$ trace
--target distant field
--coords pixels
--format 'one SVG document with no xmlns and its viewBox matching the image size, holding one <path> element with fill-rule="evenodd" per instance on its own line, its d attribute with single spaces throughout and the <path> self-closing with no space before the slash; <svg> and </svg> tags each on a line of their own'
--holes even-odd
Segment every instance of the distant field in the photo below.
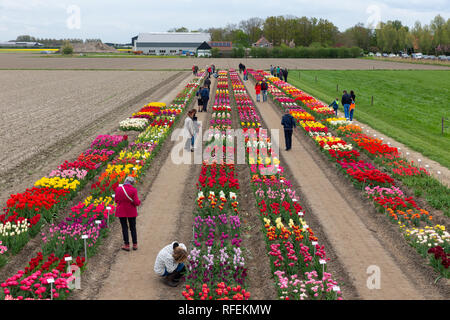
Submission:
<svg viewBox="0 0 450 320">
<path fill-rule="evenodd" d="M 450 71 L 413 70 L 333 71 L 311 71 L 290 71 L 288 79 L 290 83 L 322 100 L 327 103 L 331 103 L 337 96 L 340 100 L 343 89 L 355 91 L 357 99 L 355 118 L 360 121 L 366 123 L 375 129 L 385 134 L 449 168 L 450 168 L 450 122 L 446 122 L 448 127 L 444 135 L 441 134 L 441 121 L 442 117 L 450 118 L 449 98 L 450 94 Z M 374 105 L 371 106 L 371 95 L 374 95 Z M 337 83 L 339 87 L 339 92 L 335 91 Z"/>
<path fill-rule="evenodd" d="M 444 66 L 450 67 L 450 61 L 432 60 L 417 60 L 410 58 L 405 59 L 403 58 L 395 58 L 375 57 L 363 57 L 362 59 L 372 60 L 390 62 L 406 63 L 413 64 L 431 65 Z"/>
</svg>

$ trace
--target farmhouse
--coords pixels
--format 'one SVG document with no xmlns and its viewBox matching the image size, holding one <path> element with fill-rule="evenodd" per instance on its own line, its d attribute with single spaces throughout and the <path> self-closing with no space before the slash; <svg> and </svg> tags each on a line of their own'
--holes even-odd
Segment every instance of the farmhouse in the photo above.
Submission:
<svg viewBox="0 0 450 320">
<path fill-rule="evenodd" d="M 133 39 L 134 51 L 141 51 L 145 54 L 156 55 L 180 55 L 185 54 L 190 55 L 194 55 L 202 44 L 211 40 L 209 33 L 189 32 L 185 33 L 165 32 L 160 32 L 158 33 L 142 33 Z"/>
</svg>

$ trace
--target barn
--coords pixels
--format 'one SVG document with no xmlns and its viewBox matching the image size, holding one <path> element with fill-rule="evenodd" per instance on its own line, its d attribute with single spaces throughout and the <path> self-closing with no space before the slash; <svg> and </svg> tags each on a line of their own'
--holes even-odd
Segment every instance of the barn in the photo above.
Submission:
<svg viewBox="0 0 450 320">
<path fill-rule="evenodd" d="M 209 33 L 191 32 L 184 33 L 168 32 L 155 32 L 153 33 L 142 33 L 133 39 L 134 51 L 141 51 L 145 54 L 156 55 L 193 55 L 197 53 L 197 49 L 205 42 L 209 42 L 211 38 Z"/>
</svg>

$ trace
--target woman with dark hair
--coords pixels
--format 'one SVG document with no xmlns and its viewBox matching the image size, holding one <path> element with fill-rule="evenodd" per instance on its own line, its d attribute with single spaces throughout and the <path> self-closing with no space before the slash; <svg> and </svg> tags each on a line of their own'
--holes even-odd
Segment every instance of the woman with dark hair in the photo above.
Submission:
<svg viewBox="0 0 450 320">
<path fill-rule="evenodd" d="M 349 120 L 351 121 L 353 120 L 353 116 L 355 108 L 356 97 L 354 92 L 352 89 L 350 92 L 351 100 L 352 100 L 351 104 L 349 108 Z"/>
<path fill-rule="evenodd" d="M 115 191 L 115 201 L 117 205 L 115 216 L 119 218 L 121 223 L 123 236 L 124 244 L 121 249 L 126 251 L 130 251 L 128 224 L 131 233 L 133 244 L 133 250 L 138 250 L 137 239 L 136 222 L 137 212 L 137 208 L 135 208 L 141 204 L 141 202 L 138 197 L 137 191 L 134 186 L 135 180 L 132 176 L 128 176 L 125 180 L 124 184 L 119 186 Z"/>
<path fill-rule="evenodd" d="M 169 286 L 174 287 L 178 286 L 180 279 L 182 275 L 185 270 L 185 266 L 184 264 L 188 258 L 187 248 L 183 243 L 173 242 L 160 250 L 156 258 L 154 269 L 155 273 L 163 278 L 164 282 Z"/>
</svg>

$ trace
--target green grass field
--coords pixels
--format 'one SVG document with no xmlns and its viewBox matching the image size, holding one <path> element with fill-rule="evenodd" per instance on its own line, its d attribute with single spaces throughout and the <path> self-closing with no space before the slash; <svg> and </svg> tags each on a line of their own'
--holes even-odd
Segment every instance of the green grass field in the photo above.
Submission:
<svg viewBox="0 0 450 320">
<path fill-rule="evenodd" d="M 337 97 L 341 99 L 343 90 L 354 90 L 356 95 L 356 106 L 354 118 L 385 134 L 449 168 L 450 164 L 450 72 L 445 70 L 440 71 L 406 70 L 362 70 L 352 71 L 312 70 L 304 71 L 293 70 L 289 72 L 288 82 L 302 90 L 329 104 Z M 445 134 L 441 134 L 441 126 L 442 116 L 447 118 Z M 374 96 L 374 103 L 371 107 L 371 96 Z M 335 91 L 339 84 L 339 92 Z M 342 104 L 339 109 L 343 111 Z"/>
</svg>

